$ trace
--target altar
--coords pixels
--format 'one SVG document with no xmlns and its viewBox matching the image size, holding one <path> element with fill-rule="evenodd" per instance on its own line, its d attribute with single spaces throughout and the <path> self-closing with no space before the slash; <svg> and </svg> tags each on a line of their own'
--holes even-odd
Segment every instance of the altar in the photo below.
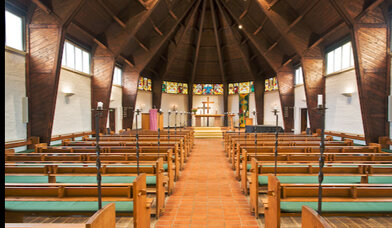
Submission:
<svg viewBox="0 0 392 228">
<path fill-rule="evenodd" d="M 215 118 L 214 125 L 214 127 L 219 127 L 223 126 L 222 121 L 223 123 L 222 119 L 226 115 L 222 114 L 197 114 L 193 115 L 195 116 L 196 127 L 201 127 L 202 125 L 202 117 L 207 118 L 207 126 L 209 126 L 209 118 Z M 227 115 L 227 118 L 228 116 L 228 124 L 231 129 L 233 129 L 233 117 L 236 115 L 232 114 Z M 219 121 L 216 120 L 219 118 Z"/>
</svg>

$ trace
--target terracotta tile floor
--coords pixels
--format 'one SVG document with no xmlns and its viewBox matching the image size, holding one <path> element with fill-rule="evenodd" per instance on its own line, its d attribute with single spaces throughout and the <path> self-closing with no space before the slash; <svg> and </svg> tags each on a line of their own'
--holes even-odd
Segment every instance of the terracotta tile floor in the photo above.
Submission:
<svg viewBox="0 0 392 228">
<path fill-rule="evenodd" d="M 181 174 L 179 181 L 176 182 L 174 192 L 169 198 L 167 202 L 164 215 L 160 217 L 156 224 L 155 228 L 172 227 L 257 227 L 261 226 L 255 218 L 250 212 L 250 207 L 246 197 L 241 193 L 239 181 L 235 180 L 234 174 L 226 157 L 223 150 L 223 139 L 196 139 L 192 154 Z"/>
</svg>

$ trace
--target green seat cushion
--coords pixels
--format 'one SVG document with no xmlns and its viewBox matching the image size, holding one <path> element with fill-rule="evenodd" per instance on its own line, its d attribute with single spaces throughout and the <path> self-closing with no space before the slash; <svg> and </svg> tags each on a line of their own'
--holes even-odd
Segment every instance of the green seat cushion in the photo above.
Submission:
<svg viewBox="0 0 392 228">
<path fill-rule="evenodd" d="M 63 212 L 67 211 L 84 212 L 94 212 L 98 210 L 98 203 L 94 201 L 89 202 L 83 201 L 9 201 L 5 200 L 5 209 L 13 211 L 44 211 Z M 115 208 L 117 212 L 133 212 L 133 201 L 115 201 Z M 111 201 L 103 201 L 102 204 L 104 206 L 113 202 Z"/>
<path fill-rule="evenodd" d="M 48 183 L 48 177 L 46 176 L 10 176 L 6 175 L 5 178 L 5 183 Z"/>
<path fill-rule="evenodd" d="M 392 184 L 392 176 L 369 176 L 368 179 L 368 183 L 379 184 Z"/>
<path fill-rule="evenodd" d="M 48 183 L 48 176 L 5 176 L 5 183 Z M 96 176 L 56 176 L 56 183 L 96 183 L 97 181 Z M 132 183 L 137 176 L 102 176 L 102 183 Z M 156 176 L 146 176 L 146 185 L 156 185 Z"/>
<path fill-rule="evenodd" d="M 316 175 L 314 176 L 277 176 L 281 183 L 318 183 L 318 176 Z M 360 183 L 361 181 L 361 177 L 359 176 L 324 176 L 323 184 L 324 183 Z M 260 185 L 267 185 L 268 183 L 268 176 L 258 176 L 258 180 Z"/>
<path fill-rule="evenodd" d="M 325 212 L 392 212 L 392 202 L 322 202 L 322 211 Z M 286 213 L 295 212 L 301 212 L 303 204 L 317 210 L 318 202 L 281 202 L 281 211 Z"/>
<path fill-rule="evenodd" d="M 166 172 L 168 169 L 168 164 L 163 164 L 163 167 Z"/>
</svg>

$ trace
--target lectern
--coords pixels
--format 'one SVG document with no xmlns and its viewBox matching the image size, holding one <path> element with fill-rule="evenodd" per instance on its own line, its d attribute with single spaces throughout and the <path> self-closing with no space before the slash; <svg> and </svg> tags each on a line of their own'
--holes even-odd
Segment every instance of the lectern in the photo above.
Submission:
<svg viewBox="0 0 392 228">
<path fill-rule="evenodd" d="M 157 131 L 158 127 L 158 123 L 161 130 L 162 128 L 163 130 L 163 113 L 161 114 L 160 115 L 157 109 L 151 109 L 149 113 L 142 113 L 142 129 L 151 130 Z"/>
</svg>

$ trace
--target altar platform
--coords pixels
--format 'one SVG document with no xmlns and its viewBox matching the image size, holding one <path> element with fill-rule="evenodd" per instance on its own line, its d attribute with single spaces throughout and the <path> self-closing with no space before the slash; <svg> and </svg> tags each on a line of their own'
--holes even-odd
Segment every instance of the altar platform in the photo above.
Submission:
<svg viewBox="0 0 392 228">
<path fill-rule="evenodd" d="M 222 129 L 221 127 L 193 127 L 194 133 L 194 137 L 197 138 L 223 138 L 223 134 Z"/>
</svg>

